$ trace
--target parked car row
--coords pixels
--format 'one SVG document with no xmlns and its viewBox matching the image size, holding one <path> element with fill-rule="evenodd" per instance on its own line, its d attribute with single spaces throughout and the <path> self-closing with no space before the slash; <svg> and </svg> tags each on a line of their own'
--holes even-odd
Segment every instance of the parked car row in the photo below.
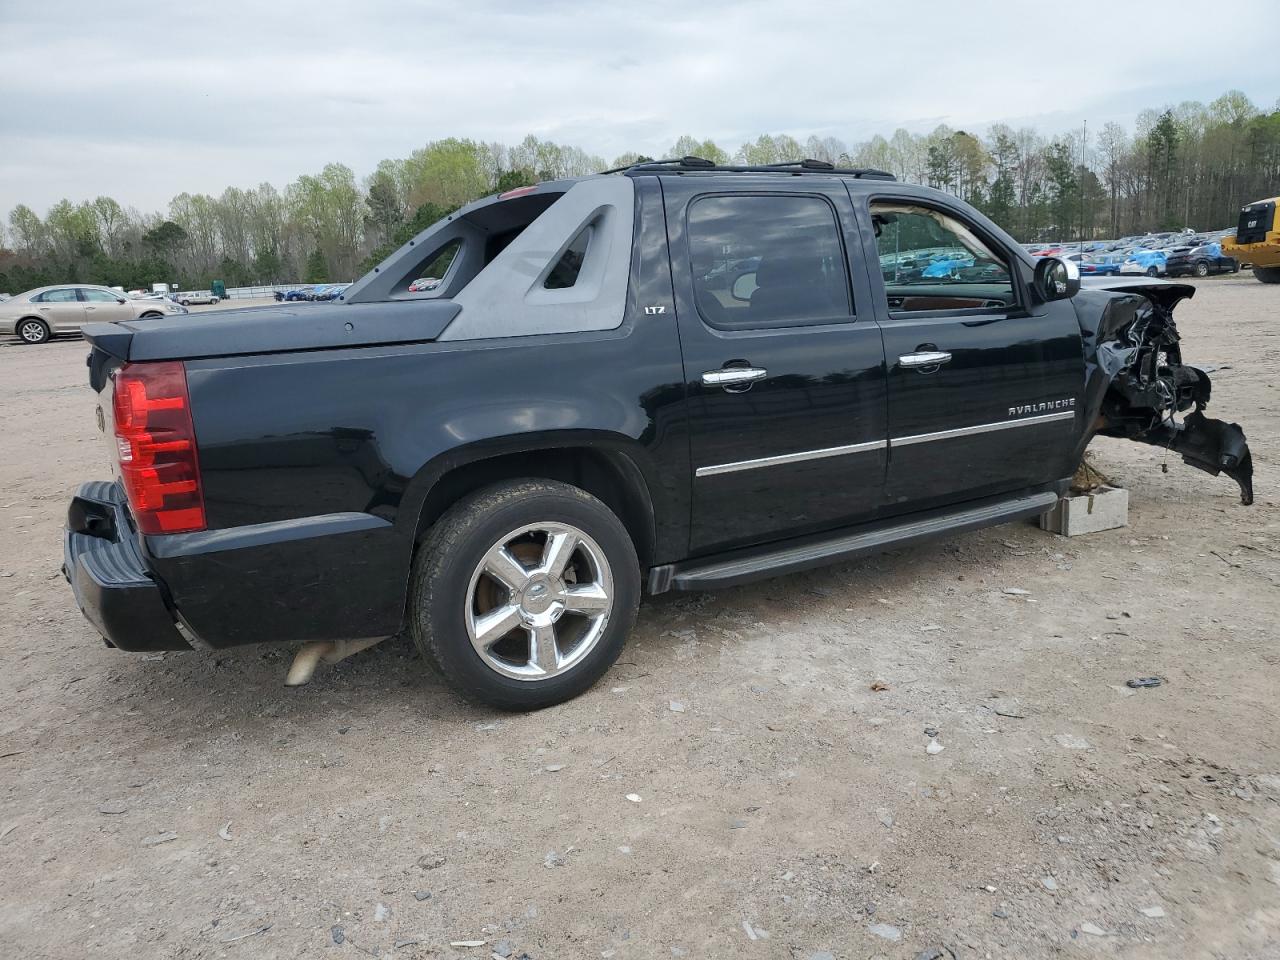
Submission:
<svg viewBox="0 0 1280 960">
<path fill-rule="evenodd" d="M 1203 277 L 1212 274 L 1238 272 L 1241 263 L 1236 259 L 1223 253 L 1221 240 L 1234 231 L 1227 230 L 1204 233 L 1186 230 L 1175 233 L 1169 232 L 1107 240 L 1023 245 L 1035 257 L 1051 256 L 1076 261 L 1082 274 L 1095 276 L 1128 275 L 1155 277 L 1194 276 Z"/>
<path fill-rule="evenodd" d="M 338 299 L 351 284 L 346 283 L 304 286 L 286 291 L 275 291 L 274 297 L 277 302 L 294 302 L 298 301 L 319 302 L 329 301 Z"/>
</svg>

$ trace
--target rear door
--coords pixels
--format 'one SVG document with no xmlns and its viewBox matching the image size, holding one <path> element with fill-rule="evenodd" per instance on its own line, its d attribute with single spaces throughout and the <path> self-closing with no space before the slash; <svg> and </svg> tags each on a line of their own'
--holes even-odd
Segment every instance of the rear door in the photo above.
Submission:
<svg viewBox="0 0 1280 960">
<path fill-rule="evenodd" d="M 691 423 L 692 484 L 691 553 L 708 553 L 847 524 L 872 516 L 882 501 L 885 464 L 885 373 L 880 333 L 866 306 L 870 295 L 865 271 L 856 271 L 851 285 L 845 248 L 858 241 L 848 195 L 838 178 L 799 176 L 728 177 L 667 177 L 662 179 L 677 313 Z"/>
<path fill-rule="evenodd" d="M 49 290 L 42 295 L 37 307 L 38 312 L 53 332 L 67 332 L 77 330 L 85 323 L 85 310 L 83 302 L 79 299 L 77 289 L 72 287 Z"/>
<path fill-rule="evenodd" d="M 874 304 L 884 336 L 887 367 L 890 444 L 887 495 L 893 512 L 907 512 L 1023 489 L 1070 475 L 1069 453 L 1081 427 L 1075 422 L 1081 405 L 1084 371 L 1079 327 L 1071 301 L 1031 304 L 1028 297 L 1029 269 L 960 207 L 888 192 L 875 197 L 859 196 L 858 208 L 868 226 L 863 235 L 873 269 Z"/>
<path fill-rule="evenodd" d="M 90 288 L 81 288 L 80 292 L 84 300 L 86 322 L 112 322 L 130 320 L 134 318 L 134 311 L 127 301 L 122 303 L 125 298 L 109 291 Z"/>
</svg>

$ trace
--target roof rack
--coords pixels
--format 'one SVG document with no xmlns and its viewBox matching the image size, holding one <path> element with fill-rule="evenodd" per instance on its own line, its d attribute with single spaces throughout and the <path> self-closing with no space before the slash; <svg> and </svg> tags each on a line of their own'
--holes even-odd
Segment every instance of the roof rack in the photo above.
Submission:
<svg viewBox="0 0 1280 960">
<path fill-rule="evenodd" d="M 694 156 L 659 160 L 642 159 L 633 164 L 602 173 L 626 173 L 624 174 L 670 171 L 743 172 L 784 173 L 795 175 L 806 173 L 818 173 L 835 174 L 860 178 L 886 180 L 897 180 L 893 174 L 885 171 L 866 168 L 840 168 L 826 161 L 807 159 L 759 165 L 716 164 L 712 161 Z"/>
</svg>

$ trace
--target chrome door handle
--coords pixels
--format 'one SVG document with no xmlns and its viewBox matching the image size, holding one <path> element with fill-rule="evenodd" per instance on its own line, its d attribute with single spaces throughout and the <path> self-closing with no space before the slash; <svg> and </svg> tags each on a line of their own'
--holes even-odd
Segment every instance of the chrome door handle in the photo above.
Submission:
<svg viewBox="0 0 1280 960">
<path fill-rule="evenodd" d="M 952 359 L 952 353 L 941 351 L 925 351 L 902 355 L 898 359 L 898 365 L 908 369 L 935 367 L 948 362 Z"/>
<path fill-rule="evenodd" d="M 767 377 L 767 370 L 762 368 L 746 367 L 729 367 L 702 373 L 701 379 L 703 386 L 717 386 L 721 387 L 754 383 Z"/>
</svg>

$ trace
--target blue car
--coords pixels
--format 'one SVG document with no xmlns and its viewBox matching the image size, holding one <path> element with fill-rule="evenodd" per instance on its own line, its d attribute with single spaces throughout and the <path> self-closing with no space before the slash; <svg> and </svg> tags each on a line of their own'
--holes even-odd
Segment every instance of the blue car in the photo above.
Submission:
<svg viewBox="0 0 1280 960">
<path fill-rule="evenodd" d="M 935 261 L 923 270 L 921 276 L 927 278 L 947 278 L 952 276 L 961 269 L 974 266 L 975 259 L 971 256 L 949 255 Z"/>
<path fill-rule="evenodd" d="M 1147 250 L 1139 249 L 1131 252 L 1121 265 L 1119 271 L 1120 275 L 1145 275 L 1151 277 L 1156 277 L 1165 275 L 1167 268 L 1167 253 L 1163 250 Z"/>
<path fill-rule="evenodd" d="M 1088 256 L 1081 261 L 1080 268 L 1082 275 L 1093 276 L 1106 276 L 1119 275 L 1121 266 L 1125 258 L 1122 254 L 1106 253 L 1101 253 Z"/>
</svg>

